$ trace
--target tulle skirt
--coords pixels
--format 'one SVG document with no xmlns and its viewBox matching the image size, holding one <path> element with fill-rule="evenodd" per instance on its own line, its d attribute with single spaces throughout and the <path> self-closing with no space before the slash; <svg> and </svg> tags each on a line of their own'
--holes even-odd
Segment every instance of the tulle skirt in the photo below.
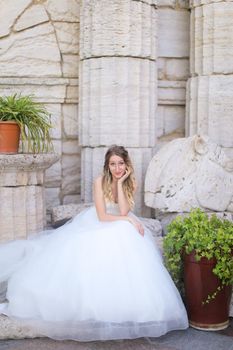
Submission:
<svg viewBox="0 0 233 350">
<path fill-rule="evenodd" d="M 9 242 L 0 246 L 0 282 L 7 301 L 4 305 L 4 313 L 10 317 L 18 319 L 24 324 L 31 327 L 38 334 L 43 335 L 56 339 L 71 339 L 83 341 L 117 339 L 129 339 L 141 337 L 156 337 L 172 330 L 188 328 L 187 314 L 179 294 L 170 276 L 164 266 L 160 252 L 156 246 L 149 231 L 145 229 L 145 237 L 141 236 L 130 222 L 124 221 L 100 222 L 97 217 L 95 208 L 92 207 L 79 214 L 72 221 L 57 229 L 26 240 Z"/>
</svg>

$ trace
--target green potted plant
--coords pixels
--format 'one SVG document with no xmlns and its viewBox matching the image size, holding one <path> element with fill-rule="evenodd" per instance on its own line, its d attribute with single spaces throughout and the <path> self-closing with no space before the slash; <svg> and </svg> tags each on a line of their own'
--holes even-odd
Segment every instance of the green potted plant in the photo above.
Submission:
<svg viewBox="0 0 233 350">
<path fill-rule="evenodd" d="M 18 153 L 19 139 L 21 136 L 22 146 L 22 151 L 36 153 L 47 152 L 52 149 L 52 143 L 50 133 L 52 126 L 50 119 L 50 115 L 43 105 L 35 101 L 33 95 L 28 95 L 15 94 L 8 96 L 0 96 L 0 153 Z M 13 139 L 13 146 L 5 143 Z M 8 131 L 8 127 L 10 127 L 11 131 Z"/>
<path fill-rule="evenodd" d="M 165 263 L 176 285 L 183 295 L 187 310 L 190 324 L 193 328 L 210 330 L 223 329 L 229 325 L 229 309 L 233 280 L 233 223 L 228 220 L 219 218 L 215 214 L 209 215 L 198 208 L 193 210 L 186 216 L 178 216 L 167 226 L 168 232 L 164 240 L 164 251 Z"/>
</svg>

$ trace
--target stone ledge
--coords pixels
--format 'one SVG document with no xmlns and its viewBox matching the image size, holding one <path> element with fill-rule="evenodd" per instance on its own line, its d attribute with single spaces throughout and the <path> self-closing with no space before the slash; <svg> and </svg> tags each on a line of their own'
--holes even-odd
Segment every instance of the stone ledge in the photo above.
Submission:
<svg viewBox="0 0 233 350">
<path fill-rule="evenodd" d="M 4 315 L 0 315 L 0 340 L 7 339 L 18 339 L 31 338 L 35 338 L 39 336 L 39 335 L 34 332 L 27 327 L 21 325 L 19 321 L 13 320 Z"/>
<path fill-rule="evenodd" d="M 53 164 L 59 160 L 59 155 L 55 153 L 43 153 L 39 154 L 21 153 L 16 154 L 0 154 L 0 187 L 7 186 L 7 187 L 12 186 L 40 185 L 44 183 L 44 171 L 48 168 Z"/>
<path fill-rule="evenodd" d="M 83 210 L 92 206 L 94 204 L 92 203 L 82 203 L 78 204 L 74 204 L 60 205 L 53 208 L 52 207 L 51 216 L 51 222 L 53 227 L 56 228 L 62 225 L 69 220 L 79 213 Z"/>
</svg>

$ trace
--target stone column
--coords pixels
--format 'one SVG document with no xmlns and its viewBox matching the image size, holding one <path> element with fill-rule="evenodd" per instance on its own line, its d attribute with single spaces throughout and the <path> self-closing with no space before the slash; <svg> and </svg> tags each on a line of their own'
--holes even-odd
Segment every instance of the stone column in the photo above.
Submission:
<svg viewBox="0 0 233 350">
<path fill-rule="evenodd" d="M 211 139 L 224 147 L 228 148 L 229 152 L 233 150 L 233 120 L 232 116 L 233 110 L 233 1 L 195 0 L 190 1 L 191 11 L 191 51 L 190 55 L 191 65 L 191 77 L 188 82 L 186 132 L 187 136 L 202 133 L 209 135 Z"/>
<path fill-rule="evenodd" d="M 212 140 L 226 148 L 229 154 L 233 155 L 233 120 L 232 116 L 233 112 L 233 1 L 220 1 L 216 2 L 213 0 L 190 0 L 191 14 L 191 42 L 190 63 L 191 77 L 188 82 L 186 107 L 187 105 L 186 132 L 187 136 L 197 134 L 207 134 Z M 233 316 L 233 299 L 232 297 L 230 315 Z"/>
<path fill-rule="evenodd" d="M 54 154 L 36 154 L 38 155 L 28 154 L 6 155 L 1 154 L 0 157 L 0 242 L 15 239 L 25 238 L 29 235 L 40 231 L 44 229 L 46 220 L 45 213 L 44 188 L 44 174 L 45 170 L 58 160 L 58 156 Z"/>
<path fill-rule="evenodd" d="M 92 186 L 93 178 L 102 172 L 104 154 L 108 146 L 113 144 L 124 145 L 128 150 L 135 165 L 136 175 L 139 185 L 139 192 L 137 200 L 137 212 L 145 215 L 145 208 L 143 202 L 143 189 L 144 175 L 148 164 L 152 156 L 152 149 L 156 142 L 155 121 L 157 101 L 156 50 L 156 27 L 157 23 L 156 6 L 156 0 L 135 1 L 131 0 L 89 0 L 83 1 L 80 18 L 80 102 L 79 106 L 80 118 L 80 142 L 82 146 L 82 197 L 85 202 L 92 201 Z"/>
</svg>

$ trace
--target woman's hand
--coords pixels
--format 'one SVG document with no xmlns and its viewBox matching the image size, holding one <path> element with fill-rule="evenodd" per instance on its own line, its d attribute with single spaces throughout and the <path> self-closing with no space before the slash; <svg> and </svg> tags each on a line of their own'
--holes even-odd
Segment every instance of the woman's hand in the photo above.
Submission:
<svg viewBox="0 0 233 350">
<path fill-rule="evenodd" d="M 130 216 L 129 221 L 137 230 L 143 237 L 144 235 L 144 228 L 142 224 L 138 221 L 133 218 L 132 219 Z"/>
<path fill-rule="evenodd" d="M 122 184 L 129 176 L 131 172 L 128 168 L 126 168 L 125 173 L 118 181 L 118 183 L 121 183 Z"/>
</svg>

